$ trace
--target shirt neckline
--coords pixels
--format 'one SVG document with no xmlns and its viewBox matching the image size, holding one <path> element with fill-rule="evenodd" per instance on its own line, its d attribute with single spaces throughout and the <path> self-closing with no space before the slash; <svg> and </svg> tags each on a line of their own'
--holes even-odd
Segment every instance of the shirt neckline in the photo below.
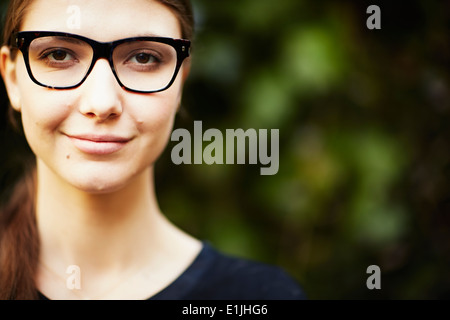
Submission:
<svg viewBox="0 0 450 320">
<path fill-rule="evenodd" d="M 207 271 L 213 262 L 215 256 L 213 247 L 203 240 L 202 244 L 202 248 L 194 260 L 174 281 L 157 293 L 146 300 L 179 300 L 184 298 L 198 283 L 202 278 L 203 274 Z"/>
<path fill-rule="evenodd" d="M 198 282 L 211 264 L 214 256 L 214 251 L 210 244 L 202 240 L 202 247 L 198 254 L 188 267 L 174 280 L 169 284 L 158 292 L 145 300 L 176 300 L 183 299 L 184 296 L 196 286 Z M 39 300 L 52 300 L 45 296 L 42 292 L 38 291 Z"/>
</svg>

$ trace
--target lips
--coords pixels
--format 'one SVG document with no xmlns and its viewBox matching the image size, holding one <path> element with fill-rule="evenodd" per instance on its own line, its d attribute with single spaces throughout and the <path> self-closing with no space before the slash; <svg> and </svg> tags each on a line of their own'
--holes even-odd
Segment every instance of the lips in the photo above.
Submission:
<svg viewBox="0 0 450 320">
<path fill-rule="evenodd" d="M 117 152 L 123 148 L 130 140 L 132 139 L 113 135 L 101 135 L 84 134 L 80 135 L 67 135 L 73 143 L 75 147 L 84 153 L 95 155 L 104 155 L 111 154 Z"/>
</svg>

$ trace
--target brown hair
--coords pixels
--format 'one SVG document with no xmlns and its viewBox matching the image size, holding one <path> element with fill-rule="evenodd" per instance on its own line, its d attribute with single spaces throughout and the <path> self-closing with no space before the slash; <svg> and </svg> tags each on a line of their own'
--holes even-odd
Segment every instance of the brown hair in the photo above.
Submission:
<svg viewBox="0 0 450 320">
<path fill-rule="evenodd" d="M 25 16 L 27 9 L 34 0 L 10 0 L 10 1 L 5 20 L 3 32 L 3 45 L 8 45 L 9 39 L 13 33 L 19 31 L 23 17 Z M 192 40 L 194 32 L 194 20 L 192 8 L 190 0 L 156 0 L 165 5 L 173 11 L 178 17 L 182 33 L 182 38 Z"/>
<path fill-rule="evenodd" d="M 39 238 L 35 214 L 35 204 L 36 178 L 34 166 L 30 166 L 22 178 L 16 184 L 8 200 L 0 210 L 0 300 L 11 299 L 38 299 L 38 293 L 35 283 L 35 276 L 38 264 L 39 254 Z M 6 15 L 3 36 L 3 44 L 8 46 L 11 35 L 15 32 L 19 31 L 26 12 L 33 0 L 11 0 Z M 169 8 L 178 17 L 183 38 L 192 40 L 194 31 L 194 22 L 190 0 L 156 0 Z M 9 106 L 9 111 L 14 110 Z"/>
</svg>

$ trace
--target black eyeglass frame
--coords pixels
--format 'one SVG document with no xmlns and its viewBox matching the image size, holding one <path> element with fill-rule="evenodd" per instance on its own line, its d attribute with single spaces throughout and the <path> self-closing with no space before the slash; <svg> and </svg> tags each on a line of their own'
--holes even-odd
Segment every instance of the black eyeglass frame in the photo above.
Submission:
<svg viewBox="0 0 450 320">
<path fill-rule="evenodd" d="M 184 39 L 177 39 L 166 37 L 133 37 L 121 39 L 110 42 L 99 42 L 92 39 L 75 34 L 60 32 L 36 31 L 23 31 L 12 34 L 10 41 L 10 47 L 19 49 L 23 55 L 27 71 L 32 81 L 37 84 L 46 88 L 62 90 L 76 88 L 82 85 L 91 72 L 96 62 L 102 58 L 108 60 L 113 73 L 120 86 L 124 89 L 132 92 L 141 93 L 152 93 L 164 91 L 170 87 L 175 80 L 184 60 L 190 56 L 190 51 L 191 41 Z M 91 64 L 83 79 L 75 85 L 66 87 L 58 87 L 45 85 L 37 80 L 34 76 L 31 69 L 29 61 L 29 48 L 32 41 L 38 38 L 48 36 L 69 37 L 84 41 L 92 47 L 93 55 Z M 150 41 L 162 43 L 170 45 L 176 50 L 177 56 L 177 61 L 173 76 L 168 84 L 164 88 L 149 91 L 135 90 L 124 85 L 120 80 L 114 66 L 113 57 L 113 51 L 118 45 L 132 41 Z"/>
</svg>

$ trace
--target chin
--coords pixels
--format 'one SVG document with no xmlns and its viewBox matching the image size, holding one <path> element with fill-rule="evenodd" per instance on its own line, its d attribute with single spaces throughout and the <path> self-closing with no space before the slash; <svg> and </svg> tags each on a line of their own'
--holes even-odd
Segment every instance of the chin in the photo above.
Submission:
<svg viewBox="0 0 450 320">
<path fill-rule="evenodd" d="M 106 194 L 116 192 L 122 189 L 127 185 L 125 181 L 119 180 L 111 180 L 111 176 L 105 178 L 108 179 L 101 179 L 97 177 L 92 177 L 87 181 L 75 181 L 71 184 L 77 189 L 86 193 L 98 195 L 102 194 Z"/>
<path fill-rule="evenodd" d="M 146 174 L 148 166 L 147 165 L 118 163 L 120 164 L 97 162 L 84 162 L 79 165 L 75 165 L 70 168 L 70 170 L 60 170 L 60 175 L 63 180 L 77 190 L 83 192 L 90 194 L 104 194 L 113 193 L 130 187 L 140 181 L 139 177 Z"/>
<path fill-rule="evenodd" d="M 76 188 L 81 191 L 86 193 L 87 194 L 97 195 L 101 195 L 113 193 L 120 190 L 122 187 L 117 186 L 113 186 L 105 184 L 106 185 L 91 185 L 87 186 L 83 185 L 75 185 Z"/>
</svg>

